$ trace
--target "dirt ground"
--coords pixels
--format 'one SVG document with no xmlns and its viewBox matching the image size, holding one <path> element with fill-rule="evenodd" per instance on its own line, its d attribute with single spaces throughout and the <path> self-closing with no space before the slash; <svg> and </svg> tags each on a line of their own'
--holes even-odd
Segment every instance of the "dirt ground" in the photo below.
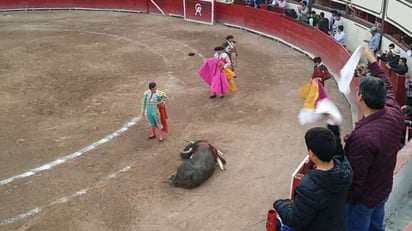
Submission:
<svg viewBox="0 0 412 231">
<path fill-rule="evenodd" d="M 273 40 L 245 31 L 220 25 L 211 26 L 187 22 L 180 18 L 128 13 L 82 11 L 37 11 L 33 12 L 2 12 L 0 16 L 0 145 L 3 150 L 0 155 L 0 230 L 38 231 L 71 230 L 81 231 L 136 230 L 152 231 L 159 230 L 265 230 L 266 213 L 275 199 L 288 197 L 291 175 L 306 154 L 303 136 L 307 129 L 324 123 L 300 126 L 296 117 L 303 103 L 296 90 L 308 80 L 313 64 L 307 56 Z M 191 190 L 175 188 L 168 184 L 168 178 L 182 162 L 179 158 L 179 150 L 185 146 L 185 140 L 206 139 L 222 151 L 227 161 L 226 171 L 222 172 L 217 168 L 213 176 L 199 187 Z M 223 43 L 227 34 L 233 34 L 238 42 L 239 57 L 236 82 L 238 91 L 222 99 L 209 99 L 209 89 L 196 73 L 206 57 L 212 56 L 214 47 Z M 141 97 L 150 81 L 156 81 L 159 88 L 169 95 L 168 109 L 170 130 L 162 144 L 154 140 L 146 140 L 149 130 L 147 123 L 140 119 Z M 338 91 L 334 81 L 327 81 L 327 90 L 344 115 L 343 134 L 349 132 L 351 127 L 349 105 Z M 49 163 L 59 163 L 54 166 L 45 167 L 31 175 L 30 171 Z M 196 56 L 188 56 L 188 52 L 196 52 Z"/>
</svg>

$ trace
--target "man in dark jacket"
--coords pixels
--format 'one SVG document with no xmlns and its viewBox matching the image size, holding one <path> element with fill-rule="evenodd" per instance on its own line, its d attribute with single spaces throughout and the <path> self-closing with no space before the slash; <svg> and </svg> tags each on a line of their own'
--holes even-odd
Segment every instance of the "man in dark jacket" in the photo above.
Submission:
<svg viewBox="0 0 412 231">
<path fill-rule="evenodd" d="M 406 63 L 407 62 L 406 58 L 402 57 L 403 58 L 399 58 L 398 63 L 396 65 L 386 64 L 387 67 L 392 71 L 400 75 L 405 75 L 408 71 L 408 67 Z"/>
<path fill-rule="evenodd" d="M 317 25 L 319 29 L 320 30 L 326 34 L 329 35 L 329 20 L 326 18 L 325 17 L 324 12 L 321 12 L 320 15 L 320 19 Z"/>
<path fill-rule="evenodd" d="M 399 49 L 392 49 L 391 52 L 388 52 L 388 55 L 381 57 L 382 60 L 385 61 L 388 68 L 397 66 L 400 58 L 401 58 L 400 55 L 401 53 Z"/>
<path fill-rule="evenodd" d="M 342 155 L 336 155 L 337 143 L 336 138 L 330 130 L 320 127 L 316 127 L 307 131 L 305 135 L 305 139 L 308 151 L 309 159 L 315 164 L 316 168 L 308 171 L 303 177 L 296 189 L 295 194 L 294 201 L 287 199 L 276 200 L 273 205 L 280 217 L 284 226 L 289 227 L 297 231 L 301 230 L 304 231 L 347 231 L 347 222 L 345 212 L 345 208 L 346 196 L 352 180 L 352 171 L 348 160 Z"/>
<path fill-rule="evenodd" d="M 346 204 L 349 231 L 384 231 L 384 206 L 392 189 L 393 177 L 393 173 L 396 162 L 396 157 L 399 150 L 399 141 L 401 138 L 404 122 L 403 116 L 399 106 L 395 98 L 391 82 L 379 65 L 373 53 L 370 49 L 365 48 L 363 51 L 363 57 L 367 59 L 369 64 L 368 66 L 371 76 L 363 77 L 360 80 L 359 87 L 356 98 L 356 102 L 363 117 L 355 124 L 355 128 L 350 135 L 345 137 L 345 142 L 344 153 L 351 164 L 353 171 L 353 181 L 348 193 L 347 206 Z"/>
<path fill-rule="evenodd" d="M 392 43 L 388 45 L 389 51 L 385 51 L 385 53 L 383 53 L 379 52 L 377 55 L 377 59 L 383 60 L 383 61 L 388 63 L 392 61 L 392 59 L 397 58 L 399 59 L 400 57 L 400 51 L 399 49 L 395 49 L 395 45 Z"/>
</svg>

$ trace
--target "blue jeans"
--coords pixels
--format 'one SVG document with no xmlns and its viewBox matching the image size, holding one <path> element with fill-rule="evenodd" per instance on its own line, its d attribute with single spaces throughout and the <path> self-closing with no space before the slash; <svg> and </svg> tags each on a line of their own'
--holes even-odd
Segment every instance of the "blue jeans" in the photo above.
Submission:
<svg viewBox="0 0 412 231">
<path fill-rule="evenodd" d="M 389 197 L 386 197 L 377 207 L 373 208 L 368 208 L 365 204 L 361 203 L 346 203 L 346 210 L 348 222 L 348 231 L 385 231 L 384 226 L 384 208 L 385 204 Z"/>
</svg>

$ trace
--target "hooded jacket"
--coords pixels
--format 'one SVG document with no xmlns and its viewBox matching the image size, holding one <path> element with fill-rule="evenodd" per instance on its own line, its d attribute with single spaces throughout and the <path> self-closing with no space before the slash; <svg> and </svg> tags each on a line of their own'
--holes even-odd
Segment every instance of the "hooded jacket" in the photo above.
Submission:
<svg viewBox="0 0 412 231">
<path fill-rule="evenodd" d="M 288 200 L 276 200 L 273 205 L 282 220 L 283 223 L 297 231 L 347 231 L 347 225 L 345 209 L 346 196 L 352 181 L 352 170 L 348 160 L 343 156 L 337 156 L 333 159 L 335 166 L 331 170 L 325 171 L 314 169 L 310 170 L 304 175 L 296 189 L 295 194 L 294 201 Z"/>
</svg>

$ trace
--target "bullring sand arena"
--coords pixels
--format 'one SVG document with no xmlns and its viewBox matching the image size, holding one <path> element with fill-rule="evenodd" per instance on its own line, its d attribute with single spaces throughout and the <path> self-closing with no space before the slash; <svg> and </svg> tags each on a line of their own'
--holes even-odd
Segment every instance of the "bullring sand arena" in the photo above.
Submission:
<svg viewBox="0 0 412 231">
<path fill-rule="evenodd" d="M 298 124 L 297 115 L 304 102 L 297 94 L 297 89 L 308 81 L 313 70 L 313 62 L 305 55 L 271 39 L 256 34 L 219 24 L 212 26 L 185 21 L 181 18 L 143 14 L 94 11 L 23 11 L 18 12 L 2 12 L 0 16 L 0 75 L 1 79 L 0 116 L 0 142 L 2 150 L 0 157 L 0 230 L 60 231 L 64 230 L 89 231 L 132 230 L 154 231 L 159 230 L 190 230 L 195 231 L 218 230 L 265 230 L 266 213 L 276 198 L 288 198 L 291 174 L 307 154 L 303 136 L 308 127 L 324 126 L 324 122 L 302 126 Z M 226 171 L 216 170 L 210 179 L 197 188 L 189 190 L 170 186 L 168 178 L 182 162 L 178 151 L 186 145 L 185 139 L 193 140 L 206 139 L 222 151 L 227 162 Z M 230 33 L 238 42 L 237 92 L 223 98 L 209 99 L 209 89 L 197 73 L 205 58 L 212 56 L 214 47 L 221 44 Z M 143 92 L 152 80 L 169 95 L 168 112 L 170 130 L 163 143 L 145 139 L 149 132 L 148 124 L 139 116 Z M 348 133 L 352 126 L 349 105 L 332 79 L 325 84 L 330 97 L 337 105 L 344 117 L 343 134 Z M 196 56 L 187 56 L 192 51 Z"/>
</svg>

